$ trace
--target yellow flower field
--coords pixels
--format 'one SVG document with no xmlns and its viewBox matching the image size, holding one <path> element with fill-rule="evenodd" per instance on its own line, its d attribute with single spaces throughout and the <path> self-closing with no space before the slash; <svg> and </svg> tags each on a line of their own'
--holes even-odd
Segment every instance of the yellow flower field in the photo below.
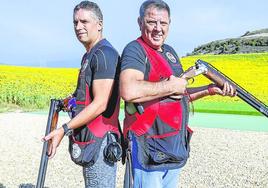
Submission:
<svg viewBox="0 0 268 188">
<path fill-rule="evenodd" d="M 15 104 L 24 108 L 39 109 L 46 108 L 49 104 L 49 98 L 62 98 L 73 92 L 75 89 L 78 72 L 78 68 L 43 68 L 25 67 L 0 65 L 0 104 Z M 240 85 L 268 105 L 268 83 L 266 79 L 268 78 L 268 53 L 261 53 L 259 54 L 248 54 L 226 55 L 208 55 L 185 57 L 181 58 L 182 63 L 185 70 L 189 67 L 194 65 L 194 63 L 197 59 L 201 59 L 210 63 Z M 222 101 L 221 102 L 241 103 L 241 101 L 238 97 L 231 99 L 227 97 L 223 97 L 213 96 L 214 97 L 209 97 L 199 100 L 206 103 Z M 189 87 L 211 83 L 203 76 L 201 75 L 195 78 L 195 82 Z"/>
<path fill-rule="evenodd" d="M 73 92 L 75 88 L 78 73 L 78 69 L 64 68 L 40 68 L 28 67 L 10 66 L 6 66 L 0 65 L 0 103 L 10 103 L 15 104 L 22 107 L 33 108 L 46 108 L 49 104 L 50 98 L 62 98 Z"/>
</svg>

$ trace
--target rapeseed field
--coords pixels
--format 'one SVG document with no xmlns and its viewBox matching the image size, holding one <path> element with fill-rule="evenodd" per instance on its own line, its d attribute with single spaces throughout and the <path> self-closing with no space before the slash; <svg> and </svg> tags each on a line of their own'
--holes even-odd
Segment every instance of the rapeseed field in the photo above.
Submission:
<svg viewBox="0 0 268 188">
<path fill-rule="evenodd" d="M 24 108 L 33 109 L 39 109 L 46 108 L 49 104 L 51 98 L 63 98 L 73 92 L 75 88 L 78 73 L 78 69 L 68 68 L 44 68 L 28 67 L 12 66 L 0 65 L 0 103 L 5 104 L 14 104 Z"/>
<path fill-rule="evenodd" d="M 0 65 L 0 105 L 11 104 L 17 105 L 23 108 L 38 109 L 48 108 L 50 98 L 64 98 L 75 90 L 79 70 L 76 68 L 46 68 L 28 67 L 14 66 Z M 223 55 L 205 55 L 184 57 L 180 59 L 185 70 L 194 64 L 197 59 L 201 59 L 211 64 L 266 104 L 268 104 L 268 53 L 260 53 L 256 54 L 245 54 Z M 249 114 L 256 111 L 250 107 L 237 97 L 233 98 L 225 97 L 213 96 L 211 97 L 206 97 L 201 100 L 194 102 L 195 111 L 221 112 L 228 113 L 239 113 L 243 111 Z M 196 77 L 194 83 L 188 86 L 191 87 L 201 86 L 210 83 L 208 79 L 201 75 Z"/>
</svg>

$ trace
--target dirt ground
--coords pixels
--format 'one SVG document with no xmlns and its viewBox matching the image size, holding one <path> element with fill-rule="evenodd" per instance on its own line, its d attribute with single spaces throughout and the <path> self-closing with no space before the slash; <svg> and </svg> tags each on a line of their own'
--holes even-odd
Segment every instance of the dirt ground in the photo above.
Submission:
<svg viewBox="0 0 268 188">
<path fill-rule="evenodd" d="M 191 150 L 190 157 L 180 176 L 180 187 L 237 187 L 259 187 L 268 188 L 268 132 L 239 131 L 220 129 L 193 127 L 194 133 L 191 143 Z M 47 120 L 47 116 L 30 113 L 0 113 L 0 188 L 15 188 L 24 185 L 35 185 L 37 179 L 42 147 L 41 139 L 44 134 Z M 73 163 L 70 159 L 67 149 L 68 140 L 65 138 L 59 147 L 56 155 L 48 164 L 45 186 L 53 188 L 61 187 L 71 188 L 80 187 L 84 187 L 84 185 L 81 168 Z M 122 187 L 124 168 L 119 162 L 118 166 L 117 183 L 117 188 Z M 59 125 L 68 120 L 67 116 L 60 117 Z"/>
</svg>

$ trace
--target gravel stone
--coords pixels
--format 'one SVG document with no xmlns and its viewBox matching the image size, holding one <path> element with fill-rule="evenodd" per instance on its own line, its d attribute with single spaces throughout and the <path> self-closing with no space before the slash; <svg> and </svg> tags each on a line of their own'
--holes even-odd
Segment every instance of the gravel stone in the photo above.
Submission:
<svg viewBox="0 0 268 188">
<path fill-rule="evenodd" d="M 183 169 L 180 178 L 180 188 L 230 188 L 239 188 L 243 187 L 248 188 L 257 187 L 264 188 L 268 188 L 268 132 L 256 132 L 209 128 L 192 127 L 194 131 L 191 142 L 191 151 L 189 160 Z M 48 116 L 30 113 L 2 113 L 0 116 L 0 188 L 34 187 L 36 183 L 37 179 L 42 149 L 42 144 L 41 139 L 45 132 L 47 117 Z M 52 188 L 71 188 L 84 187 L 84 183 L 82 173 L 82 168 L 71 161 L 68 151 L 68 139 L 64 138 L 58 149 L 56 155 L 53 159 L 49 160 L 46 177 L 45 186 Z M 117 185 L 118 188 L 122 187 L 124 174 L 124 166 L 120 163 L 118 164 Z M 68 116 L 60 116 L 58 126 L 69 120 Z"/>
</svg>

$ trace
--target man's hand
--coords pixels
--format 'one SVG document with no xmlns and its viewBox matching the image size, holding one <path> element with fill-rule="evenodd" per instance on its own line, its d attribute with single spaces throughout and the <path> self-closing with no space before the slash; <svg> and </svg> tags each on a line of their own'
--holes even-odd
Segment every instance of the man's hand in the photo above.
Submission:
<svg viewBox="0 0 268 188">
<path fill-rule="evenodd" d="M 61 127 L 57 129 L 56 129 L 43 138 L 42 141 L 48 141 L 48 153 L 49 159 L 53 158 L 56 153 L 56 150 L 60 143 L 64 135 L 64 131 L 62 127 Z"/>
<path fill-rule="evenodd" d="M 173 92 L 174 93 L 170 96 L 168 97 L 175 99 L 181 99 L 186 90 L 186 87 L 188 83 L 186 79 L 173 76 L 172 74 L 167 81 Z"/>
<path fill-rule="evenodd" d="M 222 89 L 217 86 L 218 85 L 213 84 L 209 85 L 210 94 L 213 93 L 218 95 L 225 96 L 235 97 L 237 94 L 236 89 L 235 91 L 235 87 L 234 89 L 233 86 L 227 82 L 225 82 Z"/>
</svg>

